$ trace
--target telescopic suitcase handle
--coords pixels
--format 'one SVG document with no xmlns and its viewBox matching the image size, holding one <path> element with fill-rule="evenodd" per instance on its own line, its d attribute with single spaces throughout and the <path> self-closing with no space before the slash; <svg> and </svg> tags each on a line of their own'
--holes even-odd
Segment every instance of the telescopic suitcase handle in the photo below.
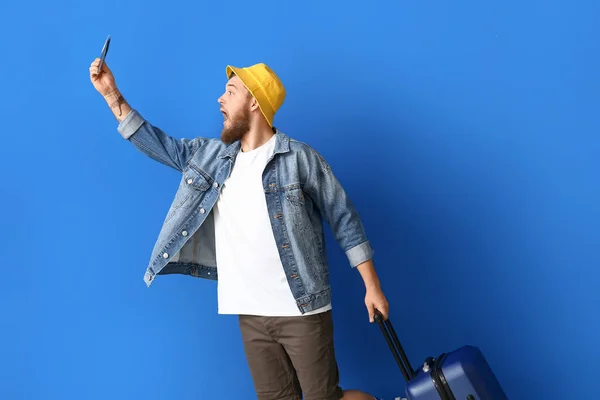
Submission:
<svg viewBox="0 0 600 400">
<path fill-rule="evenodd" d="M 383 315 L 379 310 L 375 310 L 374 319 L 380 327 L 383 335 L 406 381 L 407 382 L 416 376 L 416 373 L 413 369 L 403 348 L 400 343 L 396 333 L 389 319 L 384 321 Z"/>
</svg>

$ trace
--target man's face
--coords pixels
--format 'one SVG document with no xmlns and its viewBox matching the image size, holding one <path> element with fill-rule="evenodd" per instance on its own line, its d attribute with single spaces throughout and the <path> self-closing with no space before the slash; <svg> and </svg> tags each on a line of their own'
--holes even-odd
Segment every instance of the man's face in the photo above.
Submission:
<svg viewBox="0 0 600 400">
<path fill-rule="evenodd" d="M 221 135 L 221 140 L 226 144 L 230 144 L 241 139 L 250 130 L 250 107 L 251 95 L 238 77 L 234 75 L 227 81 L 225 93 L 218 99 L 220 105 L 220 109 L 224 116 L 223 129 Z"/>
</svg>

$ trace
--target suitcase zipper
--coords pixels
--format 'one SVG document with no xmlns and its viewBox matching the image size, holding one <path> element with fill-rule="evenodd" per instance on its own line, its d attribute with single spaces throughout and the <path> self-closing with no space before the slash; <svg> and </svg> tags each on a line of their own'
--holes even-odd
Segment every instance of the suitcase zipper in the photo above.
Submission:
<svg viewBox="0 0 600 400">
<path fill-rule="evenodd" d="M 446 380 L 442 370 L 442 366 L 448 354 L 442 353 L 435 361 L 432 367 L 430 375 L 433 383 L 439 395 L 442 400 L 456 400 Z"/>
</svg>

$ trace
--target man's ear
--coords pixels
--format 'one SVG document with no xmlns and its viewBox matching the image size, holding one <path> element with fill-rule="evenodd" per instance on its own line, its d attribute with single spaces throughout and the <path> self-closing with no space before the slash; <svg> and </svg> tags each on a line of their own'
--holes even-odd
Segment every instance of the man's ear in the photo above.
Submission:
<svg viewBox="0 0 600 400">
<path fill-rule="evenodd" d="M 251 111 L 253 111 L 259 108 L 259 105 L 255 97 L 253 96 L 251 96 L 250 105 Z"/>
</svg>

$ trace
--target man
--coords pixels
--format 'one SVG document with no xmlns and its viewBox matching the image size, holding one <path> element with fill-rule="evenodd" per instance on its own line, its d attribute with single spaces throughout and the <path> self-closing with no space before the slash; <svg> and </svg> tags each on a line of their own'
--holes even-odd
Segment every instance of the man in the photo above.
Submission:
<svg viewBox="0 0 600 400">
<path fill-rule="evenodd" d="M 157 275 L 176 273 L 217 280 L 219 313 L 238 315 L 246 355 L 256 391 L 259 400 L 289 400 L 370 399 L 375 397 L 359 391 L 341 391 L 334 350 L 329 277 L 322 223 L 322 217 L 330 224 L 352 267 L 358 268 L 366 288 L 365 303 L 372 323 L 376 308 L 387 318 L 388 306 L 372 262 L 373 253 L 356 210 L 325 160 L 309 146 L 292 139 L 273 126 L 273 118 L 287 95 L 276 73 L 263 63 L 244 68 L 226 67 L 227 80 L 225 91 L 218 101 L 224 119 L 221 138 L 175 139 L 149 123 L 125 101 L 107 64 L 97 73 L 99 62 L 97 58 L 90 66 L 90 80 L 106 101 L 119 123 L 118 132 L 142 153 L 183 173 L 181 182 L 155 245 L 144 279 L 149 287 Z"/>
</svg>

